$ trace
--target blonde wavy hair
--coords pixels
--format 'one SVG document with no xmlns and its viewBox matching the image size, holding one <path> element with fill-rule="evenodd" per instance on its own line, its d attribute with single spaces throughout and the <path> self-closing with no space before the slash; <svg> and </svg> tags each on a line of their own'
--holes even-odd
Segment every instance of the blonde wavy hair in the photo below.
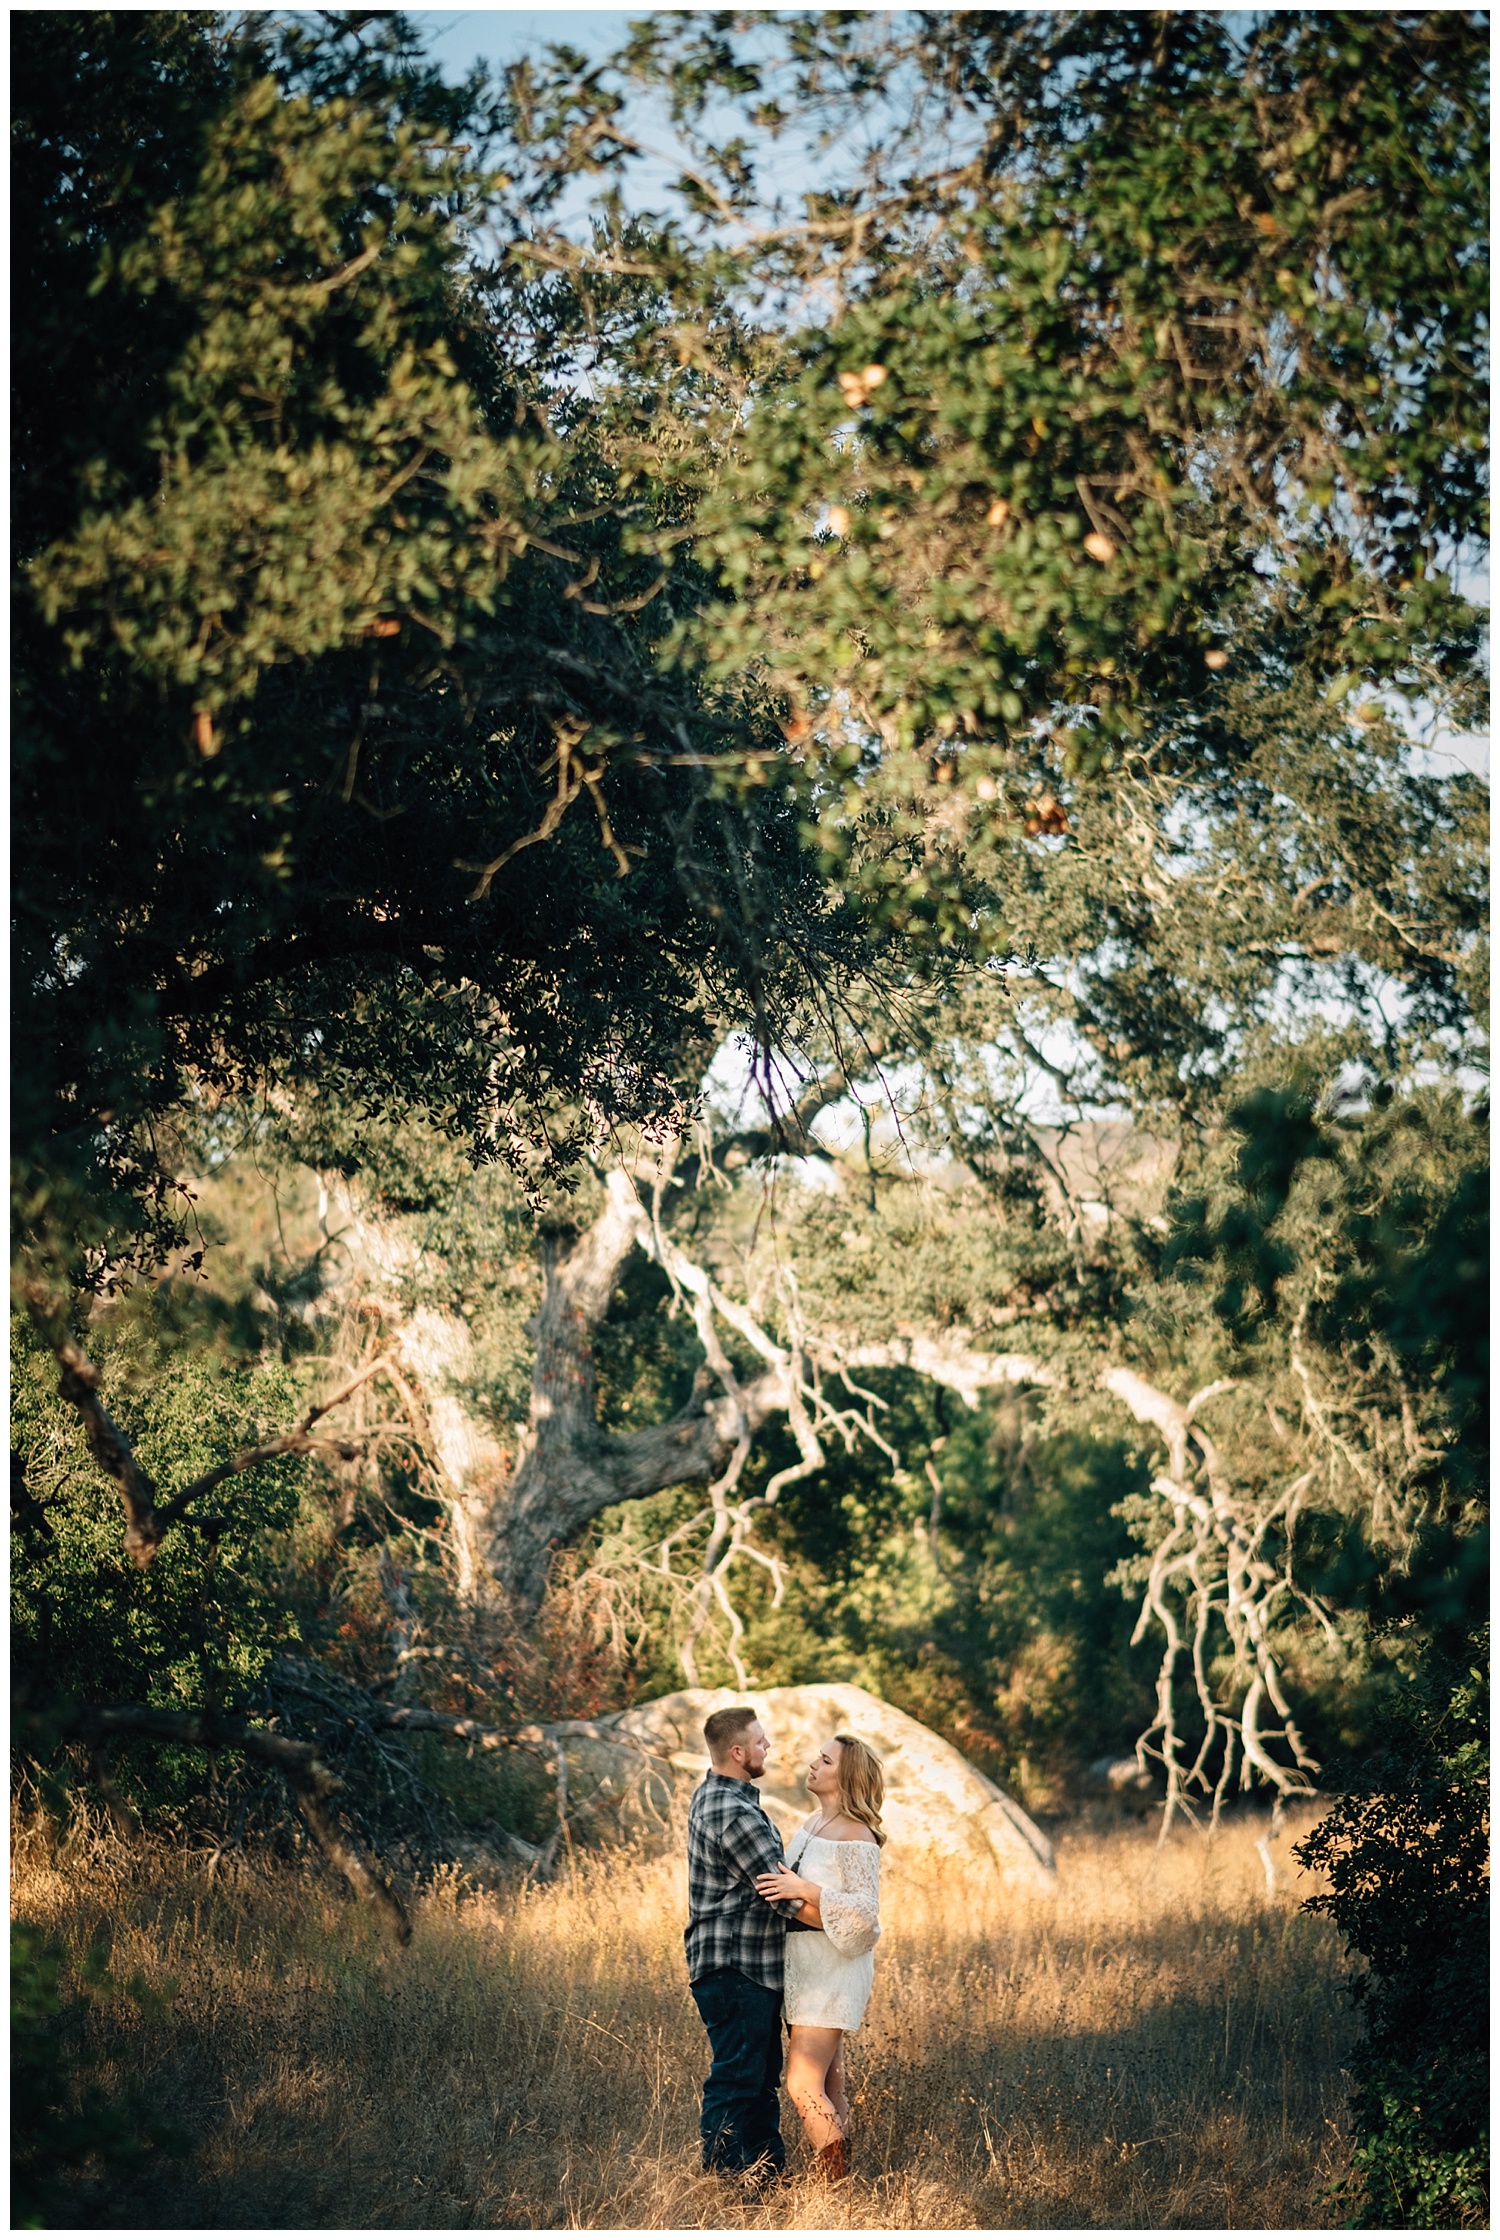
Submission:
<svg viewBox="0 0 1500 2240">
<path fill-rule="evenodd" d="M 833 1739 L 841 1746 L 837 1767 L 840 1813 L 870 1828 L 877 1844 L 883 1846 L 888 1840 L 880 1819 L 885 1789 L 882 1763 L 864 1742 L 851 1735 L 838 1733 Z"/>
</svg>

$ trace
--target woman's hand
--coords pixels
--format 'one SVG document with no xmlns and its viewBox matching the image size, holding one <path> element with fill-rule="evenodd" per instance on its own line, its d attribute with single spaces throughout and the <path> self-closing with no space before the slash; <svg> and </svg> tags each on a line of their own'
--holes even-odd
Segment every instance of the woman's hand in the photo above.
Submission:
<svg viewBox="0 0 1500 2240">
<path fill-rule="evenodd" d="M 783 1862 L 777 1873 L 760 1875 L 755 1878 L 755 1886 L 759 1895 L 768 1900 L 796 1900 L 804 1903 L 817 1901 L 821 1895 L 821 1887 L 788 1870 Z"/>
</svg>

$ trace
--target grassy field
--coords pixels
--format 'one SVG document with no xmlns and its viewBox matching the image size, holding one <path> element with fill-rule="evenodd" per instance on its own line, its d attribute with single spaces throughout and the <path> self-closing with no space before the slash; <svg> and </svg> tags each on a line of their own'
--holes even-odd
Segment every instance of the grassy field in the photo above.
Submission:
<svg viewBox="0 0 1500 2240">
<path fill-rule="evenodd" d="M 285 1869 L 198 1865 L 105 1840 L 60 1857 L 23 1835 L 14 1852 L 13 1908 L 79 1953 L 103 1938 L 117 1979 L 138 1975 L 171 1995 L 155 2013 L 115 1999 L 100 2025 L 114 2042 L 105 2077 L 136 2077 L 195 2142 L 186 2158 L 112 2191 L 80 2195 L 65 2222 L 144 2227 L 722 2227 L 771 2228 L 1290 2227 L 1334 2223 L 1321 2189 L 1343 2167 L 1340 2056 L 1350 2030 L 1338 1949 L 1326 1926 L 1299 1915 L 1288 1833 L 1277 1839 L 1274 1894 L 1253 1845 L 1265 1823 L 1228 1828 L 1211 1845 L 1184 1833 L 1155 1858 L 1151 1831 L 1063 1835 L 1055 1901 L 966 1887 L 940 1866 L 891 1856 L 874 2002 L 851 2056 L 857 2177 L 838 2189 L 812 2179 L 795 2144 L 796 2185 L 751 2213 L 697 2168 L 696 2099 L 707 2047 L 682 1979 L 683 1872 L 675 1861 L 595 1860 L 554 1885 L 487 1896 L 445 1880 L 419 1899 L 412 1945 L 398 1952 L 333 1888 Z"/>
</svg>

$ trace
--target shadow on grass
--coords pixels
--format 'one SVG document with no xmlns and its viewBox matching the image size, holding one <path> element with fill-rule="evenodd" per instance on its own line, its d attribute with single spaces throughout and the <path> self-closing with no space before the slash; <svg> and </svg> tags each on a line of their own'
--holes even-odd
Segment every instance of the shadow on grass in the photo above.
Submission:
<svg viewBox="0 0 1500 2240">
<path fill-rule="evenodd" d="M 1128 1832 L 1077 1851 L 1055 1906 L 894 1883 L 869 2023 L 851 2049 L 857 2177 L 834 2190 L 809 2174 L 755 2210 L 697 2169 L 697 2098 L 708 2051 L 683 1982 L 676 1865 L 667 1861 L 495 1899 L 472 1897 L 456 1881 L 424 1899 L 408 1951 L 386 1949 L 350 1906 L 287 1873 L 247 1873 L 236 1888 L 206 1888 L 177 1862 L 137 1863 L 107 1879 L 21 1869 L 28 1908 L 80 1940 L 107 1905 L 120 1959 L 175 1988 L 169 2008 L 138 2023 L 122 2059 L 197 2142 L 188 2162 L 76 2200 L 70 2221 L 97 2228 L 822 2229 L 1303 2227 L 1331 2221 L 1321 2191 L 1340 2161 L 1341 2056 L 1349 2025 L 1335 1940 L 1286 1896 L 1271 1902 L 1254 1851 L 1210 1875 L 1190 1852 L 1158 1876 L 1140 1837 Z"/>
</svg>

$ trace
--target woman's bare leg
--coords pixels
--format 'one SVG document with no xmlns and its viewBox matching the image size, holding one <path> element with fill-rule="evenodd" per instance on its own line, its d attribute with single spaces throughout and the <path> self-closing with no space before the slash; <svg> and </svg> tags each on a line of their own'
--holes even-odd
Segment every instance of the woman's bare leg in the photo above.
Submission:
<svg viewBox="0 0 1500 2240">
<path fill-rule="evenodd" d="M 824 2088 L 846 2138 L 850 2127 L 850 2114 L 842 2055 L 842 2033 L 840 2033 L 839 2048 L 828 2071 Z"/>
<path fill-rule="evenodd" d="M 843 2126 L 836 2102 L 827 2089 L 830 2073 L 838 2064 L 843 2032 L 837 2029 L 792 2024 L 785 2084 L 801 2119 L 810 2145 L 816 2153 L 843 2138 Z M 841 2078 L 838 2100 L 843 2099 Z"/>
</svg>

